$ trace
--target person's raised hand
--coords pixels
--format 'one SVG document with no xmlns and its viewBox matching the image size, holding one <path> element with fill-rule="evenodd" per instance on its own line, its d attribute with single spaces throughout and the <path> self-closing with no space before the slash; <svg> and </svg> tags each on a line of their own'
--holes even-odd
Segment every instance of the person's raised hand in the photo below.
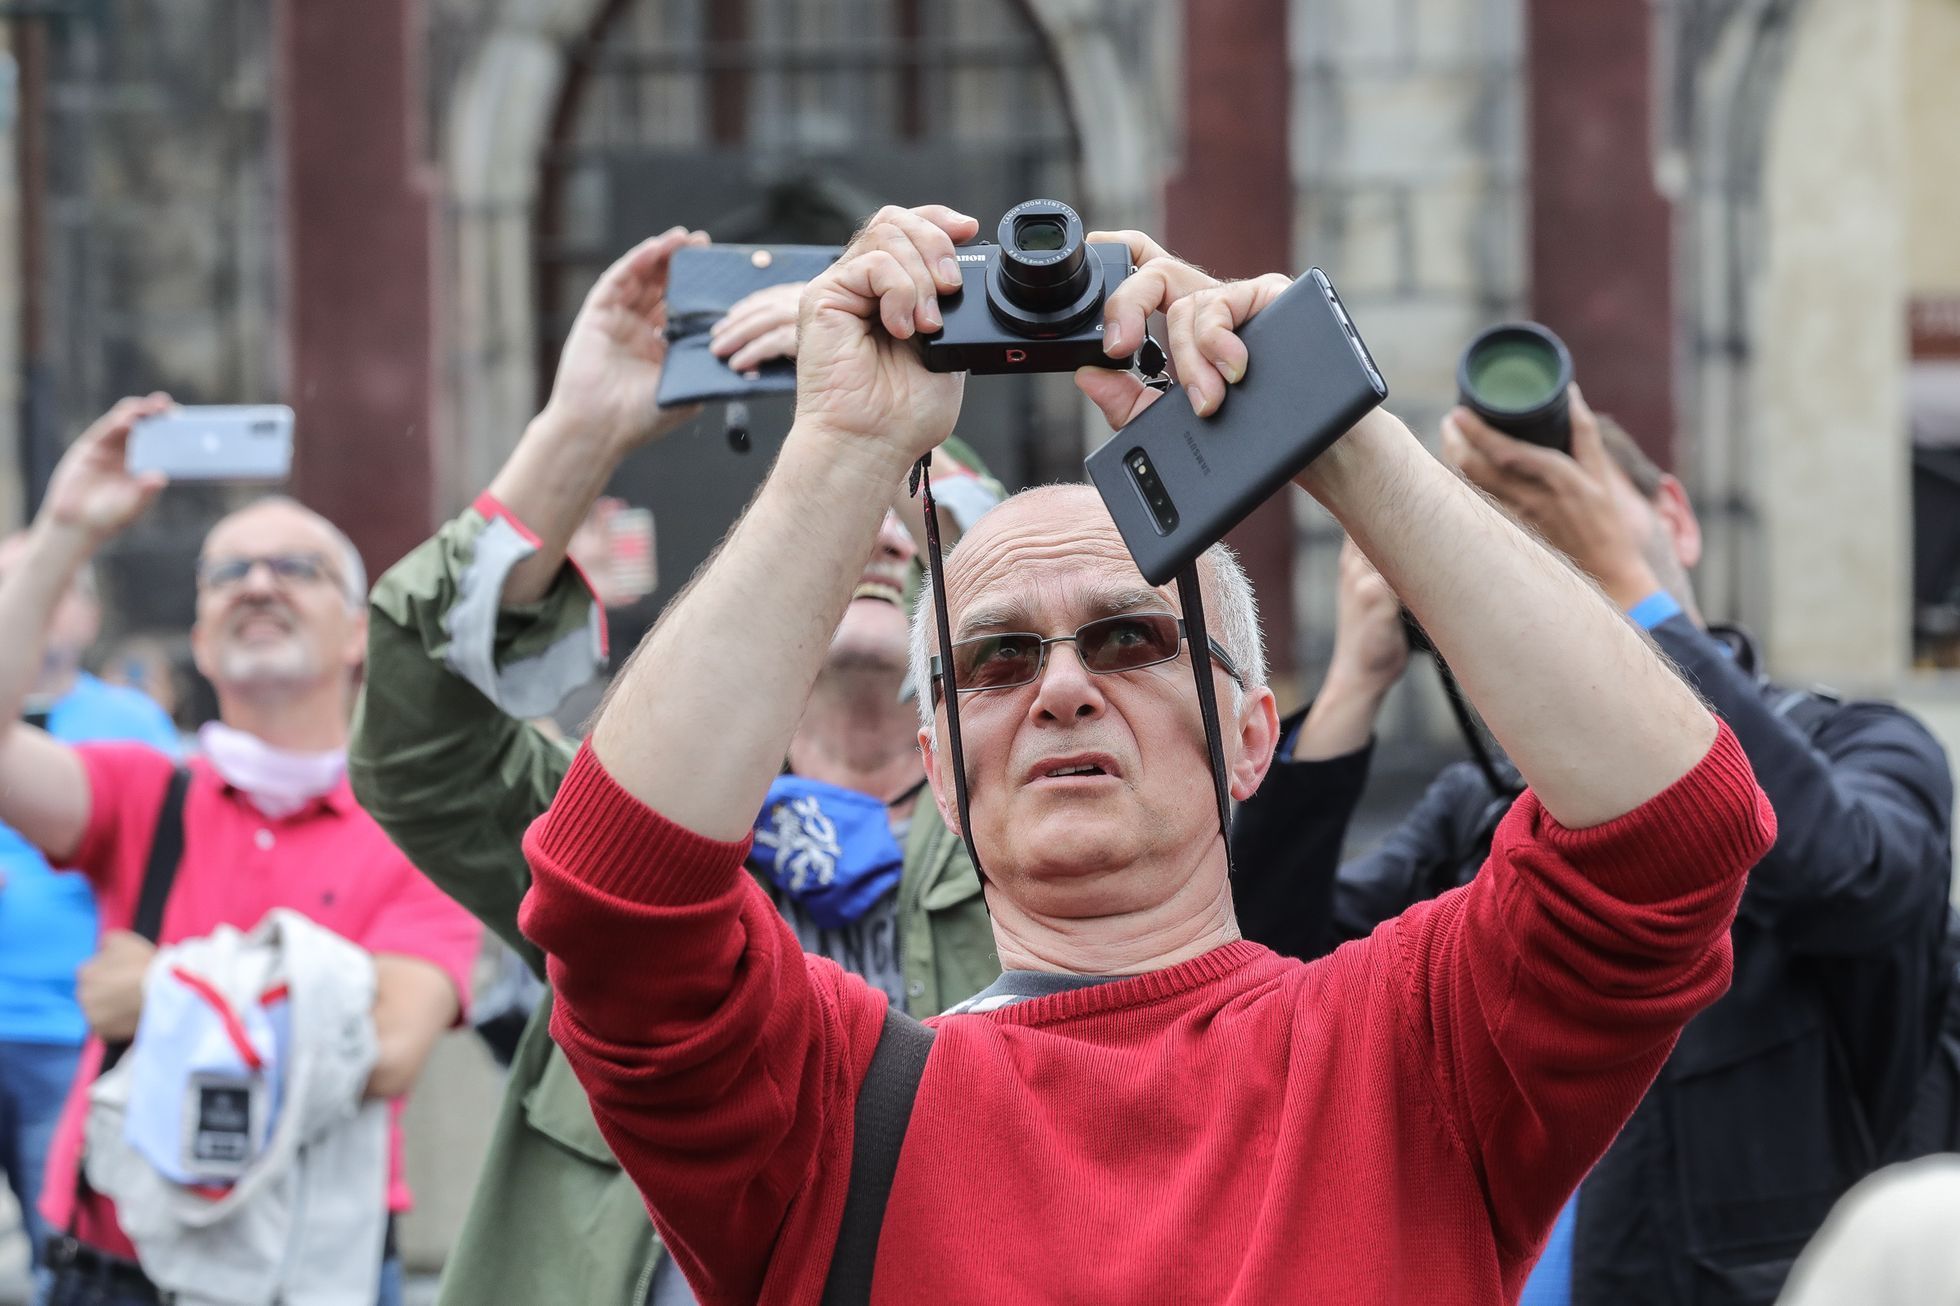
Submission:
<svg viewBox="0 0 1960 1306">
<path fill-rule="evenodd" d="M 1225 401 L 1227 387 L 1244 378 L 1249 361 L 1246 347 L 1235 332 L 1291 285 L 1291 279 L 1279 274 L 1221 283 L 1189 265 L 1165 257 L 1140 268 L 1133 281 L 1152 269 L 1167 327 L 1166 348 L 1179 386 L 1194 410 L 1201 417 L 1216 413 Z M 1077 372 L 1077 384 L 1118 430 L 1156 399 L 1154 393 L 1131 377 L 1110 381 L 1091 376 L 1093 368 Z M 1130 305 L 1118 309 L 1127 317 Z"/>
<path fill-rule="evenodd" d="M 79 533 L 93 547 L 119 532 L 136 519 L 166 485 L 168 479 L 162 472 L 132 473 L 127 468 L 127 446 L 134 425 L 139 419 L 165 412 L 173 406 L 169 396 L 157 391 L 147 396 L 123 398 L 78 437 L 63 456 L 51 478 L 38 518 L 45 523 Z"/>
<path fill-rule="evenodd" d="M 1630 607 L 1661 587 L 1623 508 L 1621 495 L 1638 495 L 1617 471 L 1604 447 L 1596 417 L 1575 385 L 1570 391 L 1571 455 L 1505 435 L 1460 406 L 1448 414 L 1441 425 L 1443 458 L 1602 585 L 1621 607 Z"/>
<path fill-rule="evenodd" d="M 960 410 L 964 376 L 928 372 L 912 340 L 921 332 L 937 331 L 943 324 L 937 297 L 963 285 L 954 246 L 977 233 L 976 219 L 935 204 L 910 210 L 887 205 L 866 223 L 835 264 L 805 286 L 799 313 L 796 426 L 830 433 L 912 463 L 950 435 Z"/>
<path fill-rule="evenodd" d="M 710 330 L 710 350 L 716 357 L 724 358 L 731 369 L 744 374 L 773 359 L 795 358 L 798 311 L 805 282 L 788 282 L 758 289 L 735 304 Z"/>
<path fill-rule="evenodd" d="M 1367 745 L 1384 699 L 1404 671 L 1410 656 L 1399 598 L 1351 538 L 1345 541 L 1340 555 L 1335 644 L 1329 668 L 1292 748 L 1295 761 L 1325 760 L 1356 752 Z"/>
<path fill-rule="evenodd" d="M 1132 230 L 1090 232 L 1085 240 L 1092 243 L 1119 243 L 1127 246 L 1136 271 L 1109 296 L 1104 307 L 1104 352 L 1113 358 L 1134 353 L 1145 341 L 1152 313 L 1168 313 L 1175 304 L 1196 292 L 1221 284 L 1208 273 L 1171 255 L 1147 234 Z M 1101 410 L 1113 429 L 1120 429 L 1157 399 L 1161 392 L 1149 387 L 1130 371 L 1085 366 L 1075 373 L 1076 386 Z"/>
<path fill-rule="evenodd" d="M 546 412 L 571 427 L 603 432 L 616 449 L 625 451 L 661 437 L 696 416 L 697 406 L 662 411 L 654 402 L 666 354 L 666 295 L 671 258 L 680 247 L 707 245 L 708 235 L 676 227 L 639 243 L 607 268 L 586 296 L 563 347 Z"/>
<path fill-rule="evenodd" d="M 1344 542 L 1339 558 L 1335 638 L 1328 679 L 1341 677 L 1358 689 L 1382 695 L 1401 677 L 1408 663 L 1409 645 L 1399 598 L 1351 538 Z"/>
</svg>

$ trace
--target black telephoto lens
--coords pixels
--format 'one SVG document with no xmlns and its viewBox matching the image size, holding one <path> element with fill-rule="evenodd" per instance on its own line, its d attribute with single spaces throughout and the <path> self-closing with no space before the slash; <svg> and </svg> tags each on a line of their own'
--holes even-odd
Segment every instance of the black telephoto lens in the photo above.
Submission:
<svg viewBox="0 0 1960 1306">
<path fill-rule="evenodd" d="M 1480 333 L 1464 351 L 1457 369 L 1460 401 L 1489 425 L 1516 438 L 1569 453 L 1570 446 L 1569 388 L 1574 374 L 1570 354 L 1563 342 L 1549 329 L 1532 321 L 1500 324 Z"/>
</svg>

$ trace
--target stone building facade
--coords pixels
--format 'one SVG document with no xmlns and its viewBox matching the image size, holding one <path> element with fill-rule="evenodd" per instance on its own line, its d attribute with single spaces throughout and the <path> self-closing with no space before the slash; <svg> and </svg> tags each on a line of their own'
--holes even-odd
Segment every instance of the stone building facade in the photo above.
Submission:
<svg viewBox="0 0 1960 1306">
<path fill-rule="evenodd" d="M 1338 283 L 1390 380 L 1394 408 L 1428 437 L 1453 399 L 1456 353 L 1479 326 L 1521 314 L 1547 321 L 1571 342 L 1586 392 L 1689 483 L 1708 531 L 1705 606 L 1758 628 L 1781 675 L 1908 695 L 1960 739 L 1960 695 L 1910 675 L 1910 454 L 1908 368 L 1927 394 L 1959 381 L 1960 250 L 1960 0 L 1188 0 L 973 0 L 345 0 L 315 5 L 239 0 L 41 0 L 0 4 L 0 139 L 17 165 L 0 184 L 0 239 L 22 275 L 0 278 L 0 526 L 15 525 L 65 440 L 121 393 L 161 386 L 186 401 L 285 400 L 300 412 L 297 492 L 348 527 L 378 570 L 485 483 L 539 402 L 565 312 L 604 259 L 700 196 L 676 181 L 731 159 L 764 160 L 774 195 L 808 171 L 833 195 L 923 200 L 840 157 L 887 152 L 985 196 L 1022 184 L 1058 190 L 1097 227 L 1140 226 L 1227 275 L 1320 264 Z M 1331 645 L 1335 530 L 1309 501 L 1292 495 L 1242 531 L 1289 705 L 1310 690 Z M 127 622 L 169 628 L 188 620 L 191 551 L 227 492 L 175 492 L 103 571 Z M 1029 479 L 1064 472 L 1100 432 L 1066 385 L 1049 379 L 988 402 L 1007 463 Z M 1448 730 L 1434 691 L 1415 675 L 1391 711 L 1385 760 L 1427 767 Z M 435 1260 L 462 1190 L 424 1184 L 431 1215 L 411 1242 Z M 738 476 L 678 443 L 636 475 Z M 463 1111 L 428 1127 L 471 1128 Z"/>
</svg>

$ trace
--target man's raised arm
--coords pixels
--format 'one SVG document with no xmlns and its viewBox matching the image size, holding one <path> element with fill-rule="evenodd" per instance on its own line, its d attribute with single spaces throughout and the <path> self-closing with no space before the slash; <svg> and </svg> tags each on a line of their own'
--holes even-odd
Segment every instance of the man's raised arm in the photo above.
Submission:
<svg viewBox="0 0 1960 1306">
<path fill-rule="evenodd" d="M 1716 738 L 1715 718 L 1627 619 L 1583 576 L 1536 541 L 1431 455 L 1397 419 L 1377 411 L 1307 470 L 1300 481 L 1335 513 L 1416 616 L 1507 753 L 1550 813 L 1570 829 L 1602 824 L 1644 803 L 1695 767 Z"/>
<path fill-rule="evenodd" d="M 159 393 L 143 398 L 124 398 L 77 439 L 57 468 L 31 530 L 29 547 L 0 587 L 0 719 L 0 821 L 14 828 L 58 865 L 75 853 L 90 819 L 90 793 L 82 762 L 71 747 L 18 720 L 21 706 L 39 671 L 48 625 L 59 602 L 81 568 L 105 540 L 133 521 L 164 487 L 161 474 L 131 475 L 124 467 L 130 430 L 137 419 L 169 408 L 169 397 Z"/>
<path fill-rule="evenodd" d="M 1774 820 L 1736 741 L 1599 591 L 1429 454 L 1397 419 L 1377 409 L 1311 464 L 1297 480 L 1328 507 L 1419 620 L 1531 787 L 1500 825 L 1488 862 L 1466 890 L 1415 906 L 1368 941 L 1400 981 L 1390 990 L 1408 1011 L 1406 1055 L 1479 1176 L 1514 1297 L 1556 1213 L 1644 1094 L 1684 1024 L 1725 989 L 1731 962 L 1728 933 L 1746 872 L 1774 839 Z M 1236 329 L 1289 284 L 1277 276 L 1193 290 L 1169 305 L 1170 352 L 1197 411 L 1216 411 L 1249 363 Z M 1127 379 L 1079 378 L 1083 389 L 1119 424 L 1151 401 Z"/>
<path fill-rule="evenodd" d="M 349 775 L 362 805 L 424 874 L 513 946 L 542 974 L 543 958 L 517 931 L 518 909 L 531 877 L 519 843 L 524 830 L 548 807 L 570 764 L 573 751 L 524 719 L 543 715 L 603 667 L 601 620 L 592 595 L 565 561 L 568 543 L 625 458 L 683 425 L 693 413 L 657 408 L 656 397 L 666 354 L 666 286 L 672 254 L 707 237 L 678 227 L 639 243 L 610 266 L 589 291 L 564 345 L 550 398 L 483 497 L 390 569 L 375 586 L 370 605 L 368 664 L 349 746 Z M 765 329 L 784 319 L 781 314 L 754 322 Z"/>
<path fill-rule="evenodd" d="M 746 835 L 780 764 L 893 491 L 912 462 L 950 434 L 959 409 L 963 377 L 925 372 L 910 337 L 941 325 L 935 296 L 960 284 L 953 243 L 973 236 L 976 222 L 936 206 L 917 210 L 883 209 L 836 265 L 806 288 L 800 315 L 797 415 L 778 461 L 755 501 L 702 572 L 673 603 L 617 681 L 593 730 L 592 749 L 617 783 L 668 819 L 703 836 L 732 842 Z M 675 747 L 676 740 L 715 741 L 712 748 Z"/>
<path fill-rule="evenodd" d="M 1296 481 L 1327 506 L 1427 631 L 1493 732 L 1550 813 L 1568 827 L 1594 826 L 1630 811 L 1690 771 L 1717 736 L 1714 717 L 1595 586 L 1536 541 L 1424 449 L 1399 419 L 1378 408 L 1311 464 Z M 1170 352 L 1187 399 L 1202 416 L 1218 409 L 1247 366 L 1247 350 L 1235 331 L 1291 284 L 1278 274 L 1221 285 L 1170 258 L 1133 233 L 1123 233 L 1139 263 L 1162 275 L 1133 277 L 1110 298 L 1107 335 L 1139 334 L 1145 313 L 1166 309 Z M 1156 399 L 1130 375 L 1084 370 L 1077 382 L 1117 428 Z"/>
<path fill-rule="evenodd" d="M 740 522 L 635 653 L 602 707 L 592 738 L 526 843 L 534 879 L 519 924 L 545 953 L 556 998 L 551 1031 L 587 1092 L 605 1139 L 644 1194 L 664 1239 L 703 1304 L 758 1300 L 768 1274 L 834 1237 L 849 1166 L 852 1103 L 889 1008 L 885 996 L 827 962 L 811 961 L 757 883 L 739 870 L 753 823 L 782 760 L 890 500 L 912 462 L 949 435 L 958 413 L 963 378 L 926 372 L 909 337 L 940 325 L 936 294 L 959 283 L 952 242 L 972 236 L 976 224 L 945 209 L 882 210 L 834 266 L 807 287 L 799 312 L 797 417 L 772 471 Z"/>
</svg>

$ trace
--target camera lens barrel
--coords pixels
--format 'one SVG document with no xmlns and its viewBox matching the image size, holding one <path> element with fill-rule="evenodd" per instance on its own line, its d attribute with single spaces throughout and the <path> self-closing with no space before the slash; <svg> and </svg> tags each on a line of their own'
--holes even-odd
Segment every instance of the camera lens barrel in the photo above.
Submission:
<svg viewBox="0 0 1960 1306">
<path fill-rule="evenodd" d="M 1081 219 L 1070 206 L 1056 200 L 1036 199 L 1017 205 L 1002 217 L 997 231 L 998 253 L 988 277 L 988 304 L 1003 326 L 1018 334 L 1036 338 L 1071 334 L 1093 318 L 1101 306 L 1103 285 L 1099 263 L 1090 256 Z"/>
<path fill-rule="evenodd" d="M 1570 451 L 1569 389 L 1573 375 L 1572 359 L 1564 343 L 1550 329 L 1533 322 L 1510 322 L 1491 327 L 1469 342 L 1457 367 L 1460 401 L 1489 425 L 1516 438 L 1563 451 Z"/>
</svg>

